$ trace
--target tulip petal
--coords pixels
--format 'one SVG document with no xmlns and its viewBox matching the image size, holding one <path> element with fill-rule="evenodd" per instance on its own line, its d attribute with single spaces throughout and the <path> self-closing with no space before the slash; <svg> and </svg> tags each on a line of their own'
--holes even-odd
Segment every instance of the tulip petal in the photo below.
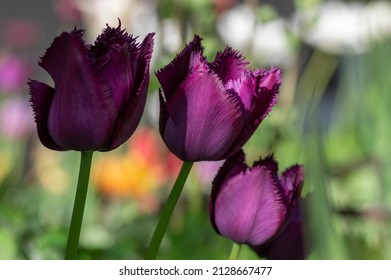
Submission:
<svg viewBox="0 0 391 280">
<path fill-rule="evenodd" d="M 103 146 L 109 141 L 114 129 L 113 124 L 117 116 L 117 111 L 113 100 L 112 99 L 110 89 L 103 79 L 98 77 L 91 64 L 91 59 L 88 58 L 86 45 L 81 37 L 82 32 L 77 29 L 70 33 L 65 32 L 55 39 L 53 43 L 42 58 L 40 64 L 52 77 L 56 86 L 56 90 L 49 113 L 49 119 L 48 124 L 49 132 L 55 142 L 66 149 L 83 151 L 88 150 L 97 150 Z"/>
<path fill-rule="evenodd" d="M 245 155 L 242 149 L 233 156 L 226 160 L 217 173 L 212 183 L 211 193 L 209 207 L 209 211 L 210 217 L 215 217 L 214 209 L 215 201 L 218 193 L 220 189 L 228 180 L 236 175 L 241 172 L 245 171 L 247 167 L 245 163 Z M 219 231 L 213 219 L 211 220 L 212 224 L 216 231 Z"/>
<path fill-rule="evenodd" d="M 254 161 L 253 167 L 258 166 L 264 166 L 274 174 L 277 176 L 277 180 L 278 178 L 278 162 L 274 159 L 274 155 L 272 154 L 270 155 L 255 162 Z"/>
<path fill-rule="evenodd" d="M 39 138 L 43 145 L 48 148 L 54 150 L 61 151 L 65 150 L 54 142 L 48 131 L 47 122 L 51 103 L 53 99 L 55 91 L 52 87 L 38 81 L 30 80 L 28 84 L 29 86 L 31 99 L 30 100 L 33 108 L 35 119 L 37 126 L 37 130 Z"/>
<path fill-rule="evenodd" d="M 222 166 L 220 168 L 213 181 L 212 186 L 212 196 L 218 192 L 218 188 L 222 185 L 228 180 L 239 173 L 247 169 L 247 165 L 245 163 L 245 156 L 243 151 L 242 149 L 233 156 L 226 160 Z M 213 189 L 216 188 L 216 190 Z"/>
<path fill-rule="evenodd" d="M 281 233 L 274 238 L 268 242 L 260 245 L 252 246 L 251 245 L 251 249 L 255 251 L 260 258 L 265 258 L 272 260 L 303 260 L 306 256 L 304 240 L 302 230 L 302 220 L 299 204 L 294 210 L 293 214 L 286 226 Z"/>
<path fill-rule="evenodd" d="M 99 35 L 94 44 L 90 50 L 91 57 L 95 58 L 94 68 L 95 68 L 101 77 L 114 77 L 116 78 L 106 79 L 106 81 L 110 88 L 119 114 L 125 109 L 131 94 L 128 94 L 136 91 L 135 87 L 135 82 L 137 66 L 137 58 L 139 50 L 135 38 L 127 34 L 125 30 L 121 30 L 120 24 L 116 29 L 108 26 L 104 29 L 101 35 Z"/>
<path fill-rule="evenodd" d="M 167 101 L 166 101 L 163 93 L 162 92 L 161 88 L 159 88 L 159 102 L 160 106 L 159 117 L 159 131 L 162 137 L 164 135 L 165 127 L 167 123 L 167 121 L 170 116 L 167 106 Z"/>
<path fill-rule="evenodd" d="M 138 48 L 138 55 L 136 59 L 135 67 L 133 77 L 134 89 L 131 89 L 132 93 L 127 92 L 129 99 L 126 103 L 123 112 L 121 112 L 118 118 L 114 135 L 109 150 L 116 148 L 127 140 L 133 133 L 136 129 L 141 119 L 145 105 L 147 96 L 149 81 L 149 71 L 150 61 L 152 57 L 153 45 L 153 39 L 154 33 L 149 33 Z"/>
<path fill-rule="evenodd" d="M 240 81 L 230 82 L 229 85 L 233 91 L 234 89 L 240 97 L 246 110 L 246 124 L 240 134 L 240 136 L 231 148 L 232 153 L 239 149 L 247 142 L 264 118 L 265 118 L 277 101 L 279 89 L 281 82 L 281 69 L 274 69 L 269 71 L 254 71 L 251 75 L 247 74 L 242 77 Z"/>
<path fill-rule="evenodd" d="M 257 85 L 255 97 L 255 106 L 250 109 L 250 124 L 257 127 L 261 121 L 265 118 L 272 108 L 277 102 L 278 95 L 281 82 L 281 69 L 274 69 L 269 71 L 265 71 L 260 74 L 255 73 L 257 78 Z"/>
<path fill-rule="evenodd" d="M 192 73 L 178 89 L 175 94 L 167 103 L 167 112 L 169 115 L 164 130 L 163 138 L 172 152 L 183 160 L 197 161 L 204 160 L 219 160 L 224 158 L 227 150 L 238 136 L 243 125 L 242 120 L 242 106 L 239 100 L 227 93 L 223 85 L 216 75 L 210 72 L 207 64 L 197 65 L 197 70 Z"/>
<path fill-rule="evenodd" d="M 279 195 L 270 172 L 266 167 L 257 167 L 238 174 L 225 183 L 217 195 L 214 208 L 215 215 L 214 219 L 220 234 L 228 237 L 234 241 L 240 243 L 245 243 L 253 245 L 261 244 L 274 236 L 281 226 L 284 221 L 286 213 L 286 209 Z M 259 186 L 262 181 L 262 187 Z"/>
<path fill-rule="evenodd" d="M 294 165 L 284 171 L 284 172 L 280 178 L 283 196 L 285 199 L 286 204 L 289 209 L 294 209 L 300 197 L 301 192 L 304 179 L 304 170 L 302 165 Z"/>
<path fill-rule="evenodd" d="M 158 79 L 163 90 L 163 94 L 165 95 L 165 99 L 169 100 L 176 91 L 179 86 L 183 83 L 186 78 L 191 72 L 189 65 L 191 56 L 193 52 L 199 53 L 203 53 L 203 48 L 201 44 L 201 38 L 197 35 L 195 35 L 192 41 L 176 56 L 172 62 L 163 68 L 157 71 L 156 75 Z"/>
<path fill-rule="evenodd" d="M 254 101 L 256 97 L 257 83 L 257 79 L 253 73 L 248 71 L 241 75 L 238 79 L 234 80 L 229 80 L 226 85 L 227 90 L 233 94 L 236 94 L 240 99 L 243 105 L 247 112 L 251 110 L 254 105 Z"/>
<path fill-rule="evenodd" d="M 211 64 L 211 68 L 219 77 L 225 84 L 230 80 L 234 80 L 238 79 L 247 68 L 249 62 L 245 61 L 245 59 L 239 51 L 234 50 L 230 47 L 226 47 L 224 51 L 217 53 L 215 59 Z"/>
</svg>

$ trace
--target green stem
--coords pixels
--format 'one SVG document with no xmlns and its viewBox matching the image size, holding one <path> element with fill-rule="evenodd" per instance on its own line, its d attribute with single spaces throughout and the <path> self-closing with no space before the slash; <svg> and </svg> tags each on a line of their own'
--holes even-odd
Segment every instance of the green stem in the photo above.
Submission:
<svg viewBox="0 0 391 280">
<path fill-rule="evenodd" d="M 241 248 L 242 245 L 237 243 L 233 243 L 233 244 L 229 258 L 229 260 L 237 260 L 239 256 Z"/>
<path fill-rule="evenodd" d="M 184 161 L 179 174 L 175 183 L 170 193 L 166 204 L 161 215 L 159 222 L 155 230 L 150 243 L 146 254 L 145 259 L 150 260 L 155 259 L 160 246 L 162 240 L 165 233 L 173 211 L 179 198 L 185 183 L 193 164 L 193 162 Z"/>
<path fill-rule="evenodd" d="M 90 152 L 81 152 L 81 159 L 80 166 L 79 175 L 76 193 L 73 210 L 69 231 L 67 244 L 66 248 L 65 259 L 68 260 L 76 259 L 77 257 L 78 247 L 80 234 L 84 211 L 87 192 L 93 152 L 89 151 Z"/>
</svg>

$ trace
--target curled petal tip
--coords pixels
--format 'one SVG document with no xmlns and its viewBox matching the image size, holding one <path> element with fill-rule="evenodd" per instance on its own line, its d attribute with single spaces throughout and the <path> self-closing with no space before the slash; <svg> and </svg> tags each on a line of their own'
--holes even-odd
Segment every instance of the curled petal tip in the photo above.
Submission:
<svg viewBox="0 0 391 280">
<path fill-rule="evenodd" d="M 243 73 L 247 71 L 249 62 L 245 60 L 244 56 L 238 51 L 233 49 L 230 47 L 226 47 L 224 51 L 217 53 L 215 59 L 211 64 L 211 69 L 217 73 L 224 83 L 226 83 L 231 80 L 236 80 L 240 78 L 243 74 Z"/>
<path fill-rule="evenodd" d="M 261 81 L 260 86 L 260 87 L 264 87 L 268 90 L 272 90 L 277 86 L 279 87 L 281 83 L 282 73 L 281 69 L 279 68 L 275 68 L 265 73 Z"/>
<path fill-rule="evenodd" d="M 121 30 L 121 22 L 120 18 L 116 18 L 118 19 L 118 25 L 117 29 L 120 30 Z M 109 27 L 107 23 L 106 25 L 108 27 Z"/>
<path fill-rule="evenodd" d="M 164 94 L 168 99 L 174 94 L 176 90 L 184 81 L 188 77 L 191 72 L 189 66 L 190 60 L 192 53 L 196 52 L 203 53 L 203 48 L 201 44 L 201 37 L 195 34 L 193 40 L 188 44 L 185 47 L 170 63 L 156 72 L 156 75 L 160 83 L 163 90 Z"/>
</svg>

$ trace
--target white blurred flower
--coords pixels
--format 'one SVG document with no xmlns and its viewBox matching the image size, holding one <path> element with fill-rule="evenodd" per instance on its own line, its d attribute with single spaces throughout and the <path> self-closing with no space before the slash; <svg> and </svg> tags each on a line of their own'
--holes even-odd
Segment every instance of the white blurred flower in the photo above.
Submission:
<svg viewBox="0 0 391 280">
<path fill-rule="evenodd" d="M 131 33 L 139 35 L 145 37 L 149 33 L 158 31 L 159 25 L 159 18 L 157 12 L 157 0 L 134 0 L 129 2 L 134 2 L 136 3 L 132 6 L 132 10 L 128 10 L 128 17 L 127 19 L 129 23 L 128 25 L 128 29 Z"/>
<path fill-rule="evenodd" d="M 93 40 L 100 34 L 102 30 L 107 24 L 111 26 L 117 26 L 119 18 L 121 20 L 123 25 L 126 26 L 127 24 L 127 14 L 135 2 L 131 0 L 128 1 L 124 0 L 81 0 L 77 2 L 82 13 L 83 20 L 88 27 L 87 32 L 90 39 Z"/>
<path fill-rule="evenodd" d="M 107 24 L 112 27 L 118 26 L 118 19 L 121 19 L 121 28 L 125 28 L 128 33 L 140 38 L 144 38 L 148 33 L 155 32 L 159 29 L 159 20 L 157 12 L 157 0 L 79 0 L 77 3 L 82 14 L 82 19 L 87 26 L 87 35 L 91 43 L 100 34 Z M 151 64 L 151 70 L 160 51 L 159 40 L 159 34 L 155 34 L 154 41 L 154 49 Z"/>
<path fill-rule="evenodd" d="M 241 4 L 233 7 L 220 15 L 217 22 L 217 30 L 223 41 L 228 45 L 243 52 L 250 51 L 255 62 L 261 64 L 284 66 L 288 65 L 292 62 L 293 56 L 293 49 L 288 41 L 286 29 L 286 24 L 283 19 L 279 18 L 266 22 L 257 22 L 256 16 L 253 9 L 249 5 Z"/>
<path fill-rule="evenodd" d="M 254 34 L 254 30 L 256 19 L 254 12 L 248 5 L 238 5 L 233 8 L 226 11 L 219 16 L 217 23 L 217 30 L 220 36 L 227 44 L 236 49 L 243 50 L 250 45 L 251 41 Z"/>
<path fill-rule="evenodd" d="M 374 40 L 380 40 L 385 37 L 391 37 L 391 3 L 387 1 L 378 1 L 376 2 L 372 2 L 368 3 L 366 11 L 367 13 L 368 26 L 369 36 Z"/>
<path fill-rule="evenodd" d="M 322 50 L 332 53 L 344 53 L 348 52 L 355 53 L 361 53 L 368 49 L 373 40 L 378 40 L 391 35 L 391 5 L 387 2 L 380 1 L 368 4 L 364 4 L 360 2 L 352 2 L 346 3 L 339 1 L 328 1 L 310 10 L 300 11 L 295 16 L 292 27 L 295 32 L 311 45 Z"/>
<path fill-rule="evenodd" d="M 83 19 L 88 27 L 88 37 L 92 40 L 98 36 L 106 25 L 107 24 L 113 27 L 118 25 L 118 19 L 121 19 L 122 27 L 127 29 L 128 33 L 143 37 L 151 32 L 155 32 L 158 26 L 158 18 L 156 12 L 156 0 L 94 0 L 77 0 Z"/>
<path fill-rule="evenodd" d="M 360 3 L 352 3 L 348 4 L 343 2 L 335 1 L 329 1 L 331 2 L 326 2 L 316 9 L 301 15 L 304 16 L 305 25 L 307 25 L 307 29 L 304 35 L 304 40 L 311 45 L 322 50 L 333 53 L 350 52 L 359 53 L 366 49 L 367 45 L 366 37 L 367 32 L 364 19 L 365 17 L 365 12 L 364 5 Z M 311 22 L 315 16 L 315 21 L 311 27 Z"/>
<path fill-rule="evenodd" d="M 256 25 L 255 31 L 253 36 L 252 49 L 252 58 L 258 63 L 270 65 L 281 66 L 287 66 L 293 62 L 294 51 L 292 46 L 289 42 L 287 36 L 286 26 L 285 22 L 281 19 L 276 19 L 266 23 L 260 23 Z"/>
<path fill-rule="evenodd" d="M 161 23 L 161 38 L 162 48 L 164 48 L 167 52 L 172 53 L 177 52 L 180 47 L 181 47 L 182 43 L 179 23 L 173 19 L 167 18 L 168 19 L 163 19 Z"/>
</svg>

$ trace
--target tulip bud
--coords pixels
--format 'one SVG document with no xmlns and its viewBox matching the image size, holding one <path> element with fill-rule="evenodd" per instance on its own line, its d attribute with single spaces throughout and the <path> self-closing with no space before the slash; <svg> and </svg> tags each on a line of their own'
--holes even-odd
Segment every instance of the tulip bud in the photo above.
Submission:
<svg viewBox="0 0 391 280">
<path fill-rule="evenodd" d="M 227 160 L 217 174 L 214 180 L 211 194 L 210 207 L 210 216 L 212 224 L 218 233 L 232 240 L 237 243 L 255 245 L 263 244 L 278 234 L 286 224 L 294 210 L 299 200 L 303 181 L 303 167 L 299 165 L 295 165 L 289 168 L 279 177 L 278 174 L 278 164 L 271 156 L 254 163 L 253 167 L 248 167 L 244 162 L 244 153 L 241 151 L 231 158 Z"/>
<path fill-rule="evenodd" d="M 136 39 L 122 30 L 120 25 L 116 28 L 106 27 L 93 45 L 87 45 L 83 38 L 83 30 L 75 29 L 71 32 L 64 32 L 57 37 L 40 60 L 39 65 L 47 71 L 54 81 L 54 88 L 42 82 L 34 80 L 29 81 L 31 100 L 37 125 L 38 135 L 43 145 L 53 150 L 102 151 L 108 151 L 114 149 L 126 141 L 136 129 L 143 113 L 148 89 L 149 77 L 149 68 L 153 47 L 153 33 L 148 34 L 141 44 L 136 44 Z"/>
</svg>

